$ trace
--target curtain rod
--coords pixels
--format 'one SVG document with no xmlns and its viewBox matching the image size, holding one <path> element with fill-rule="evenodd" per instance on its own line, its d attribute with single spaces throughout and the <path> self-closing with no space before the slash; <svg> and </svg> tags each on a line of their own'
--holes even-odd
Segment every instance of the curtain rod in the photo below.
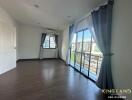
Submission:
<svg viewBox="0 0 132 100">
<path fill-rule="evenodd" d="M 100 7 L 105 5 L 109 3 L 110 2 L 114 2 L 114 0 L 108 0 L 106 1 L 98 6 L 99 7 L 94 8 L 91 10 L 90 11 L 90 12 L 83 17 L 82 17 L 78 20 L 74 21 L 74 23 L 78 23 L 82 21 L 83 20 L 84 20 L 90 16 L 91 14 L 91 12 L 98 10 Z M 70 27 L 72 25 L 71 23 Z"/>
</svg>

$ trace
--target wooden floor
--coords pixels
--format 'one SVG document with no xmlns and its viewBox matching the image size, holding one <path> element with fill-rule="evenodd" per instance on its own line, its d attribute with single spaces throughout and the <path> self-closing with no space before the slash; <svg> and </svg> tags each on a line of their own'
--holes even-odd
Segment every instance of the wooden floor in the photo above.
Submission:
<svg viewBox="0 0 132 100">
<path fill-rule="evenodd" d="M 61 60 L 57 60 L 53 59 L 55 60 L 31 61 L 24 61 L 18 62 L 17 67 L 17 68 L 2 75 L 0 75 L 0 100 L 104 100 L 100 90 L 97 88 L 95 84 L 81 75 L 72 68 L 70 67 L 65 66 L 65 65 Z"/>
</svg>

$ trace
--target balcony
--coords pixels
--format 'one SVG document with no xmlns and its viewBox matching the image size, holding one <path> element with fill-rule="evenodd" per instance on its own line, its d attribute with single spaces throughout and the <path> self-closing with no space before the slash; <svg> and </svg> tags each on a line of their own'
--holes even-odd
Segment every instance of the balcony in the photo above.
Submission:
<svg viewBox="0 0 132 100">
<path fill-rule="evenodd" d="M 103 57 L 103 56 L 98 54 L 94 54 L 90 53 L 92 54 L 86 52 L 84 53 L 71 51 L 71 57 L 70 64 L 78 70 L 82 72 L 81 73 L 85 74 L 87 76 L 96 81 L 98 77 L 100 70 L 101 65 Z"/>
</svg>

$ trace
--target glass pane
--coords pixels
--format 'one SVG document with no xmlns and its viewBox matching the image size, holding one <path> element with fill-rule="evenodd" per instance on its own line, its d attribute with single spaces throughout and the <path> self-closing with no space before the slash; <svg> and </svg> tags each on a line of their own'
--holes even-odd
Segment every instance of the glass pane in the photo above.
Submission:
<svg viewBox="0 0 132 100">
<path fill-rule="evenodd" d="M 74 66 L 75 54 L 76 53 L 71 51 L 70 63 L 73 67 Z"/>
<path fill-rule="evenodd" d="M 82 46 L 82 41 L 83 31 L 79 32 L 77 34 L 77 52 L 81 52 Z"/>
<path fill-rule="evenodd" d="M 88 72 L 89 64 L 89 54 L 83 53 L 82 58 L 82 65 L 81 72 L 87 76 L 88 76 Z"/>
<path fill-rule="evenodd" d="M 76 51 L 77 49 L 76 54 L 76 60 L 75 65 L 76 69 L 80 70 L 81 59 L 81 55 L 82 45 L 83 31 L 81 31 L 77 33 L 77 40 L 76 47 L 77 45 Z"/>
<path fill-rule="evenodd" d="M 89 62 L 90 53 L 91 43 L 91 34 L 89 30 L 85 30 L 84 33 L 83 47 L 83 52 L 82 61 L 83 59 L 82 63 L 82 67 L 81 72 L 86 75 L 88 76 Z"/>
<path fill-rule="evenodd" d="M 52 36 L 50 38 L 50 48 L 55 48 L 55 38 L 56 37 Z"/>
<path fill-rule="evenodd" d="M 88 53 L 90 53 L 91 41 L 91 34 L 89 30 L 85 30 L 84 33 L 83 48 L 83 52 Z"/>
<path fill-rule="evenodd" d="M 79 70 L 80 70 L 81 58 L 81 53 L 76 53 L 76 58 L 75 67 Z"/>
<path fill-rule="evenodd" d="M 90 68 L 90 72 L 96 75 L 97 70 L 97 66 L 98 56 L 92 55 L 91 54 L 91 59 Z"/>
<path fill-rule="evenodd" d="M 49 35 L 47 35 L 45 39 L 45 41 L 43 45 L 43 48 L 49 48 Z"/>
</svg>

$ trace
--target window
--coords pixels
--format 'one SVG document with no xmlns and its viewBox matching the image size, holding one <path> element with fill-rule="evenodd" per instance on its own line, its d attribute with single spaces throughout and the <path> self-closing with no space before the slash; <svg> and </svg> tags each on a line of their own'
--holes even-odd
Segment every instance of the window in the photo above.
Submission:
<svg viewBox="0 0 132 100">
<path fill-rule="evenodd" d="M 51 48 L 56 48 L 55 37 L 54 35 L 47 35 L 43 44 L 43 48 L 50 48 L 53 49 Z"/>
<path fill-rule="evenodd" d="M 102 54 L 99 49 L 90 32 L 88 29 L 87 29 L 80 31 L 74 34 L 74 37 L 72 41 L 70 56 L 70 65 L 72 66 L 79 71 L 90 78 L 96 81 L 97 77 L 98 77 L 101 65 L 102 60 L 103 58 Z"/>
</svg>

